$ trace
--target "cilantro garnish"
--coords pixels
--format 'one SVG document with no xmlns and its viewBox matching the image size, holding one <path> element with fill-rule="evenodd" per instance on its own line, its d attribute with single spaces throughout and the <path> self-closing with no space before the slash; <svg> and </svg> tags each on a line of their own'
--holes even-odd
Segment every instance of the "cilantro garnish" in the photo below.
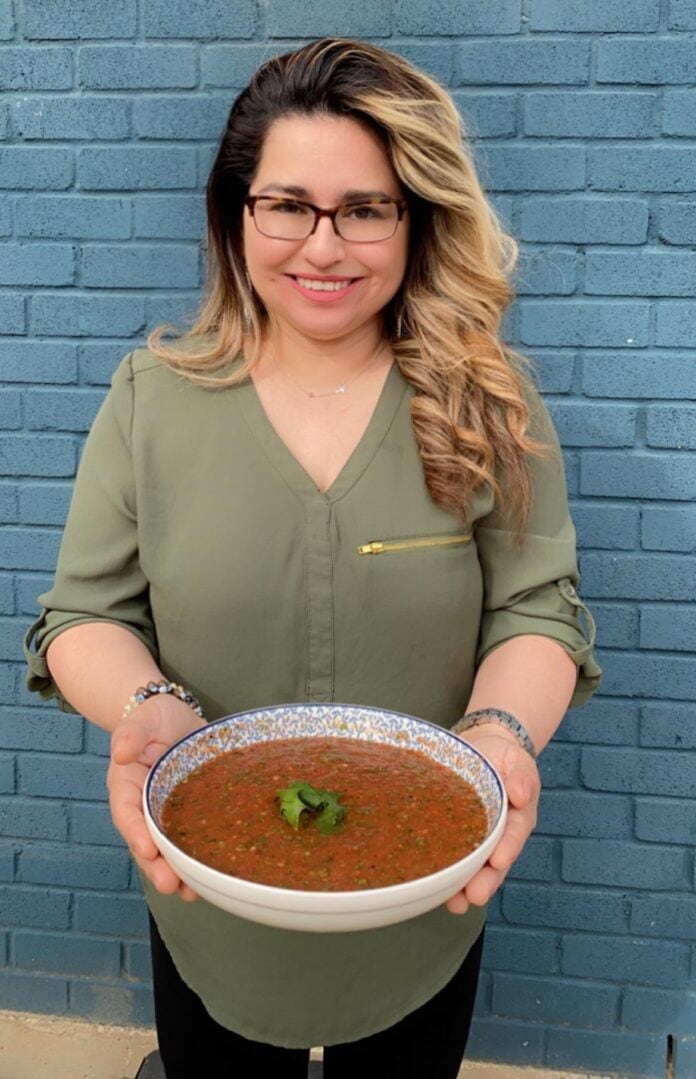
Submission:
<svg viewBox="0 0 696 1079">
<path fill-rule="evenodd" d="M 313 816 L 314 822 L 321 833 L 326 834 L 333 832 L 345 816 L 346 810 L 339 802 L 340 794 L 322 789 L 316 789 L 305 781 L 295 781 L 289 787 L 277 791 L 280 804 L 280 811 L 285 820 L 296 830 L 300 827 L 302 813 L 307 811 Z"/>
</svg>

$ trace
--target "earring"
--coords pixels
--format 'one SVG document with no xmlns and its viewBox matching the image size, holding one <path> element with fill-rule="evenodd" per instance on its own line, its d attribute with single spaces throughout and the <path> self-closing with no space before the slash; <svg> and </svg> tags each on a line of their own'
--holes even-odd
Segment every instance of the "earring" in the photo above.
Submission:
<svg viewBox="0 0 696 1079">
<path fill-rule="evenodd" d="M 403 326 L 403 321 L 402 312 L 400 311 L 396 319 L 396 326 L 395 331 L 396 339 L 400 340 L 402 336 Z"/>
<path fill-rule="evenodd" d="M 245 302 L 242 311 L 242 317 L 241 321 L 242 325 L 242 332 L 246 334 L 250 328 L 251 320 L 250 311 Z M 253 292 L 253 288 L 250 276 L 247 269 L 245 267 L 245 275 L 248 289 L 251 294 Z"/>
</svg>

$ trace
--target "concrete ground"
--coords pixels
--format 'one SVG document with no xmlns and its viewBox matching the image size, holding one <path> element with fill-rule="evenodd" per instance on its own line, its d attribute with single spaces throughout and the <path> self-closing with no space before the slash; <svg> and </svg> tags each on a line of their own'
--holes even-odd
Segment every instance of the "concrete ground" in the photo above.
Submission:
<svg viewBox="0 0 696 1079">
<path fill-rule="evenodd" d="M 0 1079 L 134 1079 L 141 1063 L 156 1047 L 155 1036 L 151 1028 L 113 1027 L 83 1021 L 13 1012 L 0 1012 Z M 603 1076 L 513 1067 L 469 1061 L 462 1066 L 459 1079 L 609 1079 Z M 313 1051 L 313 1059 L 320 1059 L 320 1050 Z"/>
</svg>

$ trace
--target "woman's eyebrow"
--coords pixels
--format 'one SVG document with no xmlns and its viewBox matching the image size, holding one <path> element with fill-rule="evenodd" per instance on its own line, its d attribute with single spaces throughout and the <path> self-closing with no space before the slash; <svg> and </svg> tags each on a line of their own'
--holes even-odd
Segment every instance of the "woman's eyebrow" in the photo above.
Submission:
<svg viewBox="0 0 696 1079">
<path fill-rule="evenodd" d="M 394 198 L 394 196 L 382 190 L 376 189 L 350 189 L 345 191 L 341 197 L 341 201 L 352 201 L 358 199 L 383 198 Z M 308 198 L 310 193 L 304 187 L 296 185 L 285 185 L 278 183 L 270 183 L 260 190 L 259 194 L 261 195 L 271 190 L 280 192 L 300 198 L 304 199 Z"/>
<path fill-rule="evenodd" d="M 283 185 L 279 183 L 270 183 L 261 189 L 258 194 L 262 195 L 271 190 L 278 191 L 299 197 L 304 198 L 309 194 L 306 188 L 295 185 Z"/>
<path fill-rule="evenodd" d="M 391 195 L 385 191 L 376 189 L 372 190 L 349 189 L 343 194 L 343 199 L 348 200 L 378 198 L 385 198 L 392 199 L 396 196 Z"/>
</svg>

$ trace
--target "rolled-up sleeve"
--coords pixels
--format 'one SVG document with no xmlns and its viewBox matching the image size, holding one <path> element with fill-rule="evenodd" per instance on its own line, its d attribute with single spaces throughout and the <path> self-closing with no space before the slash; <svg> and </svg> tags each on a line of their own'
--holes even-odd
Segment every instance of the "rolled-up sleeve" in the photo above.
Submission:
<svg viewBox="0 0 696 1079">
<path fill-rule="evenodd" d="M 25 635 L 24 652 L 28 666 L 27 687 L 45 698 L 56 697 L 59 707 L 66 711 L 75 711 L 61 694 L 51 677 L 45 658 L 46 650 L 53 639 L 65 630 L 82 623 L 102 621 L 121 625 L 138 637 L 157 659 L 157 641 L 149 603 L 149 588 L 139 562 L 135 487 L 131 453 L 131 437 L 133 406 L 133 375 L 129 356 L 125 358 L 114 375 L 111 388 L 100 409 L 84 447 L 61 545 L 53 587 L 38 597 L 41 613 Z"/>
<path fill-rule="evenodd" d="M 477 523 L 475 534 L 484 583 L 484 599 L 477 660 L 477 667 L 492 650 L 507 640 L 520 635 L 538 635 L 551 638 L 560 644 L 577 665 L 578 676 L 570 707 L 578 707 L 591 697 L 600 684 L 601 672 L 594 656 L 595 626 L 591 613 L 579 596 L 579 575 L 577 567 L 575 530 L 569 513 L 563 461 L 556 433 L 545 407 L 535 390 L 531 397 L 532 419 L 529 432 L 549 448 L 543 459 L 531 458 L 532 504 L 522 545 L 515 545 L 515 538 L 497 508 Z"/>
</svg>

